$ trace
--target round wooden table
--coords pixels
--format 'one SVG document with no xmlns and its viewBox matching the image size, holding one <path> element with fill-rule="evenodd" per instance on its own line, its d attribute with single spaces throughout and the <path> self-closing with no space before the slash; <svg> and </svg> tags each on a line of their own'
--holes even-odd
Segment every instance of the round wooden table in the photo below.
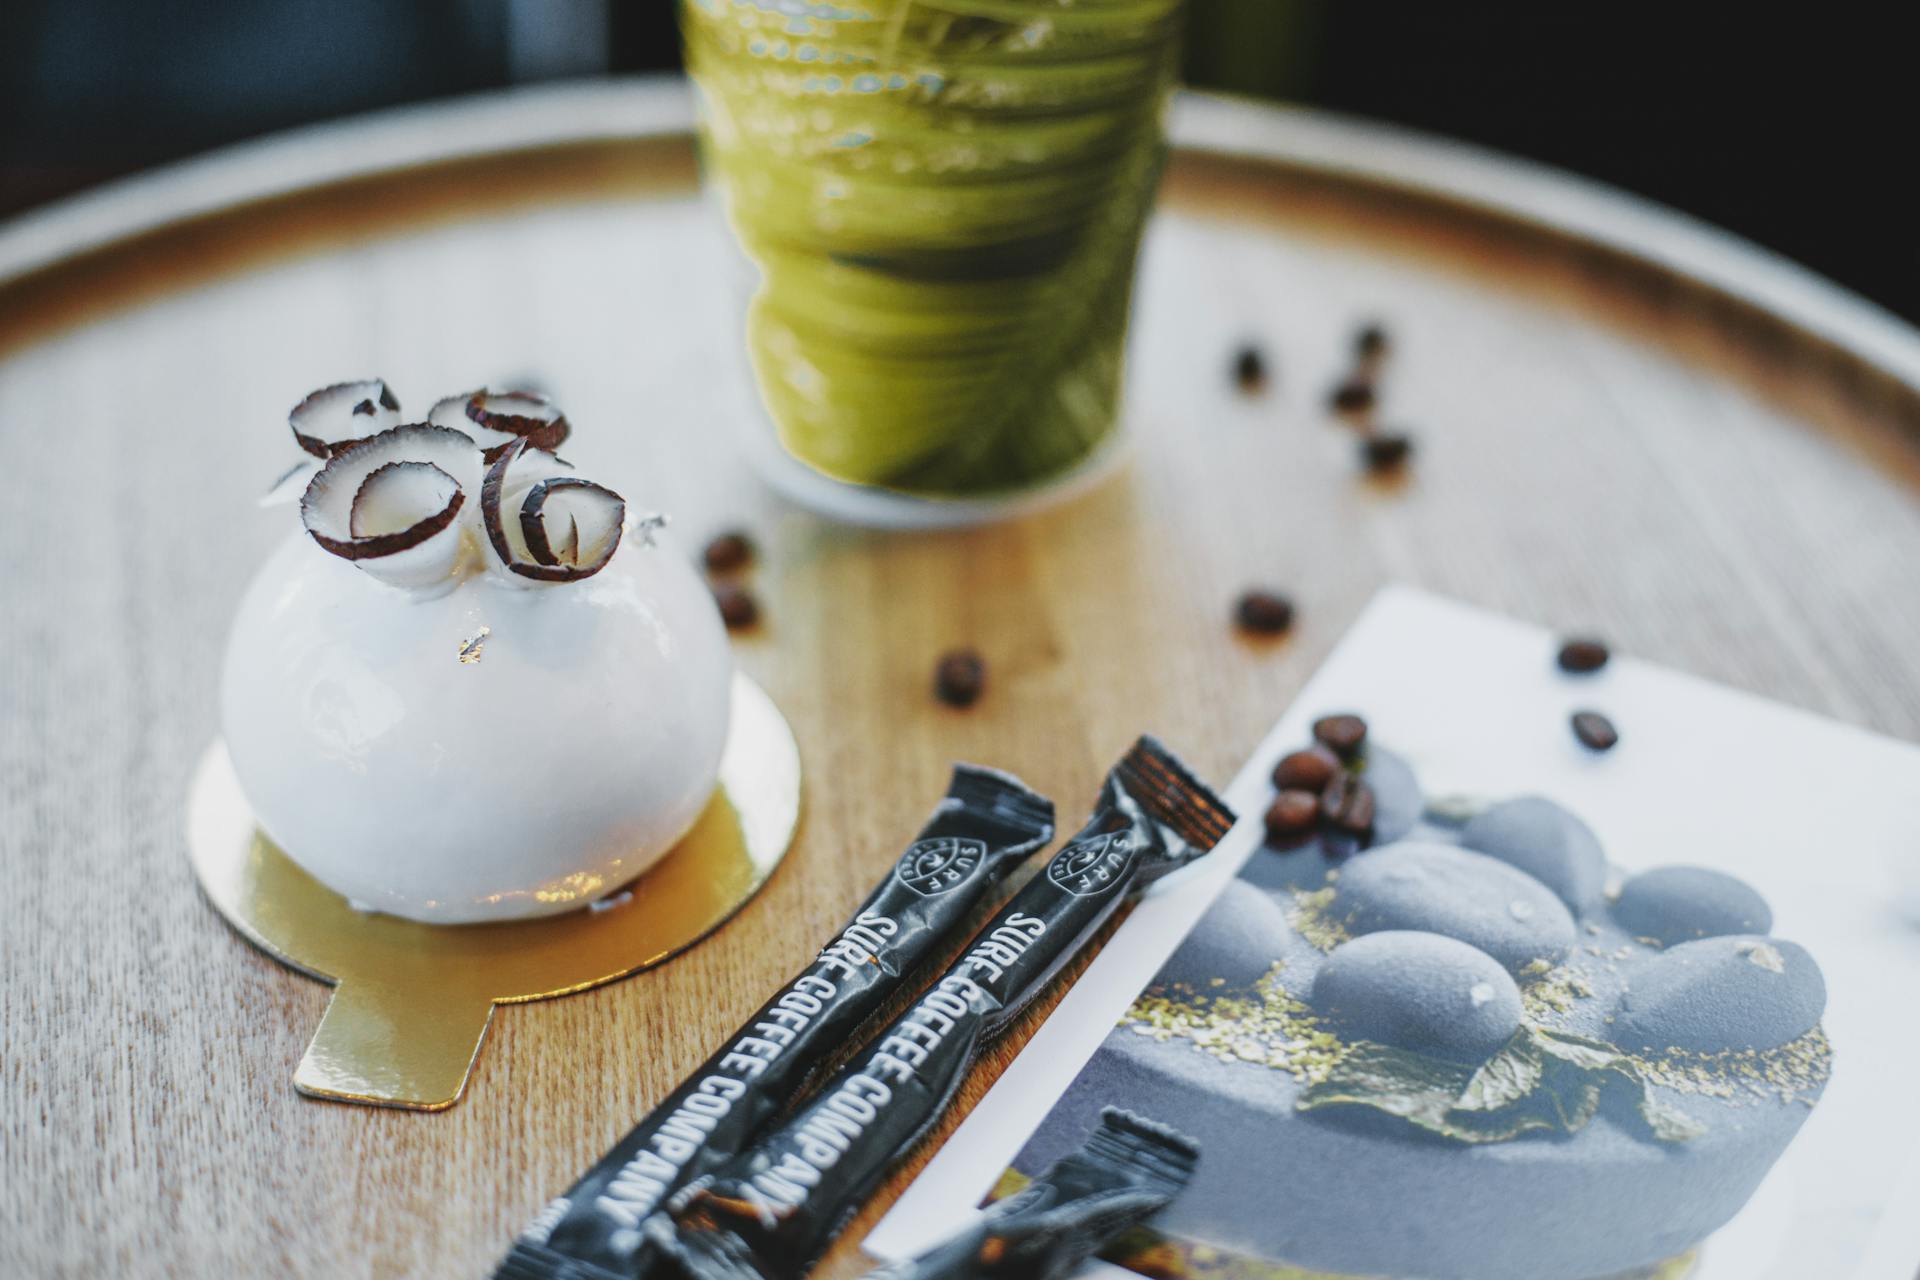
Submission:
<svg viewBox="0 0 1920 1280">
<path fill-rule="evenodd" d="M 1224 782 L 1376 587 L 1400 579 L 1559 628 L 1596 630 L 1635 654 L 1896 735 L 1920 737 L 1920 334 L 1752 246 L 1564 175 L 1359 122 L 1190 97 L 1175 112 L 1176 151 L 1144 262 L 1132 370 L 1133 460 L 1099 488 L 1034 517 L 968 531 L 892 536 L 834 526 L 771 497 L 734 449 L 753 402 L 727 346 L 726 245 L 697 189 L 685 86 L 659 81 L 522 92 L 384 115 L 256 143 L 53 207 L 0 229 L 0 1068 L 1 1272 L 481 1275 L 512 1237 L 806 957 L 882 872 L 961 758 L 1018 771 L 1078 820 L 1106 766 L 1139 731 L 1155 732 Z M 765 892 L 717 935 L 664 968 L 576 997 L 501 1010 L 465 1101 L 442 1115 L 386 1112 L 301 1099 L 289 1079 L 329 993 L 240 942 L 199 895 L 183 854 L 182 805 L 189 769 L 216 729 L 215 686 L 227 621 L 247 578 L 295 518 L 253 500 L 292 458 L 285 409 L 314 384 L 383 374 L 412 409 L 475 382 L 537 380 L 578 424 L 571 454 L 634 501 L 671 510 L 684 540 L 744 524 L 761 542 L 764 625 L 737 640 L 738 661 L 776 697 L 797 729 L 808 777 L 801 843 Z M 1414 433 L 1417 455 L 1401 483 L 1370 482 L 1325 403 L 1363 320 L 1390 329 L 1382 419 Z M 1230 630 L 1232 600 L 1250 584 L 1284 588 L 1300 606 L 1291 638 L 1255 644 Z M 978 645 L 992 668 L 986 698 L 962 713 L 929 696 L 934 657 L 953 644 Z M 1265 395 L 1239 394 L 1228 368 L 1243 339 L 1262 345 L 1274 376 Z M 860 1255 L 843 1243 L 828 1270 L 855 1273 Z M 1002 1056 L 975 1072 L 965 1103 L 986 1086 Z"/>
</svg>

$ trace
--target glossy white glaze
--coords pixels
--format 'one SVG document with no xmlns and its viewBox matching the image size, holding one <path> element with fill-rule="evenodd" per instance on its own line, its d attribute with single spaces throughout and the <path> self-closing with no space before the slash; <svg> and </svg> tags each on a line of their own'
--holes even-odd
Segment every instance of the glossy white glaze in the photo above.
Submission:
<svg viewBox="0 0 1920 1280">
<path fill-rule="evenodd" d="M 593 900 L 633 878 L 672 847 L 705 808 L 714 787 L 729 720 L 730 647 L 710 594 L 676 548 L 629 539 L 604 571 L 583 582 L 526 589 L 477 572 L 431 597 L 389 586 L 325 551 L 303 533 L 289 538 L 262 567 L 243 598 L 229 641 L 222 681 L 222 727 L 243 789 L 263 829 L 304 869 L 358 905 L 436 924 L 547 916 Z M 477 660 L 462 662 L 462 650 L 484 629 Z"/>
</svg>

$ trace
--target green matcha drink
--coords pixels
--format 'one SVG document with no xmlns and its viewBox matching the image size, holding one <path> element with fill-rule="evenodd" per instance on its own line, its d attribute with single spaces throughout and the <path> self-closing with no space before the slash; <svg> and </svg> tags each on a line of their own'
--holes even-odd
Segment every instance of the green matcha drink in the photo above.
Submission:
<svg viewBox="0 0 1920 1280">
<path fill-rule="evenodd" d="M 1115 429 L 1133 265 L 1163 159 L 1162 113 L 1176 70 L 1182 0 L 682 0 L 681 22 L 690 70 L 701 95 L 707 176 L 720 187 L 735 235 L 762 277 L 748 312 L 746 342 L 762 400 L 788 453 L 837 480 L 936 497 L 975 497 L 1035 486 L 1084 462 Z"/>
</svg>

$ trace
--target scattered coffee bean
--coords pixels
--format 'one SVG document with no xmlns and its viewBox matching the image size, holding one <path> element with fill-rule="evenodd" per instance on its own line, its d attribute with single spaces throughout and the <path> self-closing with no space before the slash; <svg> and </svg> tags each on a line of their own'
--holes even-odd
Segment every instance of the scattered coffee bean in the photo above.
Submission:
<svg viewBox="0 0 1920 1280">
<path fill-rule="evenodd" d="M 976 702 L 983 692 L 986 678 L 985 662 L 978 653 L 970 649 L 952 650 L 941 656 L 936 665 L 934 687 L 937 699 L 950 706 L 964 708 Z"/>
<path fill-rule="evenodd" d="M 1336 776 L 1319 798 L 1320 812 L 1323 819 L 1336 830 L 1363 838 L 1370 833 L 1374 822 L 1376 806 L 1375 796 L 1370 786 L 1358 777 L 1342 772 Z"/>
<path fill-rule="evenodd" d="M 1272 591 L 1255 589 L 1244 592 L 1235 605 L 1235 620 L 1240 629 L 1251 634 L 1276 635 L 1286 632 L 1292 625 L 1295 607 L 1289 597 Z"/>
<path fill-rule="evenodd" d="M 1571 716 L 1571 725 L 1576 738 L 1586 747 L 1597 752 L 1607 752 L 1618 743 L 1619 735 L 1611 721 L 1601 713 L 1590 711 L 1578 711 Z"/>
<path fill-rule="evenodd" d="M 1268 835 L 1278 841 L 1304 835 L 1312 831 L 1318 823 L 1321 799 L 1317 793 L 1309 790 L 1289 789 L 1281 791 L 1271 803 L 1265 814 L 1265 824 Z"/>
<path fill-rule="evenodd" d="M 760 612 L 756 598 L 744 587 L 730 583 L 720 583 L 712 588 L 714 597 L 724 623 L 729 630 L 739 630 L 753 627 L 759 622 Z"/>
<path fill-rule="evenodd" d="M 1342 760 L 1353 761 L 1367 741 L 1367 724 L 1360 716 L 1349 714 L 1336 714 L 1323 717 L 1313 722 L 1312 733 L 1314 739 L 1329 749 Z"/>
<path fill-rule="evenodd" d="M 1323 790 L 1341 770 L 1341 764 L 1337 756 L 1324 745 L 1316 744 L 1308 748 L 1290 753 L 1279 761 L 1272 774 L 1274 785 L 1281 790 L 1306 790 L 1316 794 Z"/>
<path fill-rule="evenodd" d="M 1265 362 L 1259 349 L 1252 345 L 1245 345 L 1238 351 L 1234 364 L 1234 377 L 1241 391 L 1250 393 L 1263 389 L 1267 378 Z"/>
<path fill-rule="evenodd" d="M 1376 474 L 1394 471 L 1404 465 L 1412 451 L 1412 441 L 1407 435 L 1396 433 L 1370 435 L 1361 445 L 1362 460 L 1367 470 Z"/>
<path fill-rule="evenodd" d="M 1355 355 L 1362 360 L 1375 360 L 1387 353 L 1389 345 L 1389 339 L 1386 331 L 1382 325 L 1376 322 L 1363 326 L 1355 336 L 1354 347 Z"/>
<path fill-rule="evenodd" d="M 756 549 L 752 540 L 744 531 L 730 530 L 717 535 L 706 544 L 703 553 L 704 564 L 709 572 L 719 574 L 730 573 L 746 567 L 755 559 Z"/>
<path fill-rule="evenodd" d="M 1376 400 L 1375 390 L 1370 382 L 1359 378 L 1351 378 L 1337 385 L 1330 395 L 1329 402 L 1332 409 L 1339 413 L 1357 414 L 1366 413 L 1374 407 Z"/>
<path fill-rule="evenodd" d="M 1610 653 L 1605 643 L 1592 639 L 1577 638 L 1567 640 L 1560 649 L 1557 658 L 1557 664 L 1561 670 L 1574 674 L 1586 674 L 1600 670 L 1609 661 Z"/>
</svg>

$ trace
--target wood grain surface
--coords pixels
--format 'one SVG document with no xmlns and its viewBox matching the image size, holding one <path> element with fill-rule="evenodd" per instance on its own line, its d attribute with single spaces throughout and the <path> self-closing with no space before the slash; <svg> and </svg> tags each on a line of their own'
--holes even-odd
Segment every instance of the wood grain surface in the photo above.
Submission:
<svg viewBox="0 0 1920 1280">
<path fill-rule="evenodd" d="M 1920 738 L 1920 414 L 1910 388 L 1852 353 L 1662 269 L 1462 207 L 1307 168 L 1180 152 L 1149 240 L 1135 328 L 1131 463 L 1098 489 L 1041 515 L 972 531 L 901 536 L 839 528 L 775 501 L 736 454 L 755 413 L 727 332 L 739 298 L 685 138 L 588 143 L 355 179 L 163 229 L 0 290 L 0 872 L 0 1274 L 481 1275 L 531 1214 L 572 1180 L 807 956 L 883 871 L 962 758 L 1015 770 L 1079 818 L 1108 762 L 1146 729 L 1223 783 L 1379 584 L 1403 580 L 1558 628 L 1597 629 L 1625 651 L 1894 735 Z M 478 381 L 538 381 L 576 422 L 575 459 L 638 503 L 671 510 L 684 548 L 722 526 L 745 525 L 760 541 L 764 625 L 737 641 L 738 661 L 778 699 L 798 734 L 809 779 L 801 844 L 761 897 L 706 943 L 661 969 L 573 998 L 501 1009 L 465 1101 L 442 1115 L 383 1112 L 298 1098 L 290 1077 L 329 993 L 244 945 L 198 895 L 182 850 L 182 789 L 216 724 L 215 689 L 226 625 L 247 578 L 296 518 L 252 500 L 293 458 L 284 411 L 312 385 L 373 372 L 388 377 L 410 409 Z M 1351 434 L 1323 410 L 1358 323 L 1373 317 L 1392 330 L 1382 419 L 1414 432 L 1418 454 L 1402 483 L 1364 480 Z M 1228 627 L 1233 597 L 1254 583 L 1288 590 L 1300 607 L 1291 638 L 1253 644 Z M 960 713 L 929 697 L 935 655 L 975 644 L 992 668 L 984 701 Z M 1241 396 L 1227 377 L 1232 349 L 1247 338 L 1263 345 L 1276 378 L 1264 396 Z M 968 1082 L 970 1104 L 1006 1059 L 1003 1047 Z M 828 1272 L 856 1274 L 858 1251 L 843 1245 Z"/>
</svg>

